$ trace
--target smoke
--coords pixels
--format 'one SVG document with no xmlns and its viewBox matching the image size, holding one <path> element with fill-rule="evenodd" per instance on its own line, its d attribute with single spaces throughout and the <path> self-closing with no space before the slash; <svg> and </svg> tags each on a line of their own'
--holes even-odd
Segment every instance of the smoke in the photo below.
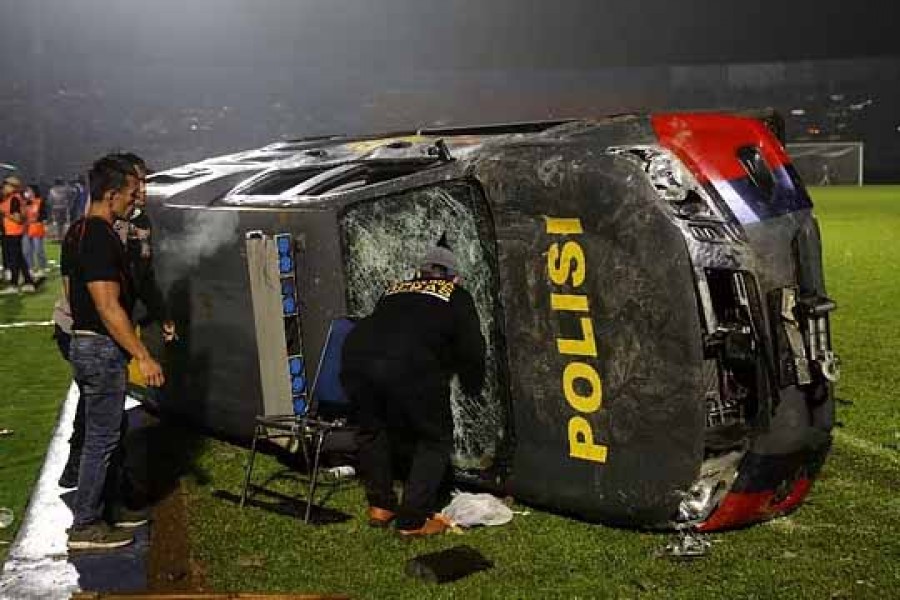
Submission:
<svg viewBox="0 0 900 600">
<path fill-rule="evenodd" d="M 225 246 L 238 239 L 239 214 L 235 211 L 185 210 L 181 231 L 169 233 L 161 240 L 159 250 L 161 255 L 165 257 L 165 267 L 164 272 L 167 279 L 176 280 L 184 274 L 197 267 L 202 260 L 214 255 Z"/>
</svg>

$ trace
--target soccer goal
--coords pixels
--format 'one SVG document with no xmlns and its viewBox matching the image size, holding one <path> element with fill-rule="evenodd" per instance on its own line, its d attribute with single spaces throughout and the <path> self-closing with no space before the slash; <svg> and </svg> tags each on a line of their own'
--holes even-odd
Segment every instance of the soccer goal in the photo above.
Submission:
<svg viewBox="0 0 900 600">
<path fill-rule="evenodd" d="M 837 185 L 863 185 L 864 147 L 863 142 L 821 142 L 801 143 L 787 143 L 787 149 L 800 175 L 806 184 L 812 186 Z"/>
</svg>

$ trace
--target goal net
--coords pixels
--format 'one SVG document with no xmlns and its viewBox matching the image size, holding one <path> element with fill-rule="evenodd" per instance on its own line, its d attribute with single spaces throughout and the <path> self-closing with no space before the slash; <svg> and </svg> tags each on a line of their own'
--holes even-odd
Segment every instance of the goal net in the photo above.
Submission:
<svg viewBox="0 0 900 600">
<path fill-rule="evenodd" d="M 860 142 L 825 142 L 803 143 L 787 143 L 787 149 L 803 181 L 810 186 L 835 185 L 863 185 L 864 144 Z"/>
</svg>

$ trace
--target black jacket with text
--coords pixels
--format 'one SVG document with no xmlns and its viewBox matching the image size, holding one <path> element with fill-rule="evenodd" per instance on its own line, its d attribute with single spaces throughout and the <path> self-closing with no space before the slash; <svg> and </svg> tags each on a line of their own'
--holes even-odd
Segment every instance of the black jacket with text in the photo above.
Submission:
<svg viewBox="0 0 900 600">
<path fill-rule="evenodd" d="M 450 280 L 442 279 L 418 278 L 393 284 L 383 295 L 372 314 L 360 320 L 345 342 L 343 353 L 345 364 L 361 364 L 371 357 L 391 360 L 402 367 L 405 375 L 416 378 L 442 377 L 448 380 L 457 373 L 463 391 L 470 396 L 481 392 L 485 374 L 485 343 L 481 333 L 479 319 L 472 296 L 464 289 Z"/>
</svg>

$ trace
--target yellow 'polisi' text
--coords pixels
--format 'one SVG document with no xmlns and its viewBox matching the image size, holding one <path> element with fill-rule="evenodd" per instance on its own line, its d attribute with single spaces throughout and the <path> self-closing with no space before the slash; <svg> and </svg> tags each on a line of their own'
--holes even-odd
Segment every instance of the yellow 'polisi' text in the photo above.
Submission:
<svg viewBox="0 0 900 600">
<path fill-rule="evenodd" d="M 586 417 L 602 409 L 602 380 L 596 368 L 584 359 L 597 357 L 597 348 L 588 295 L 553 292 L 551 296 L 551 308 L 558 313 L 559 318 L 571 319 L 580 334 L 573 338 L 560 338 L 556 340 L 558 352 L 563 356 L 580 357 L 568 363 L 562 374 L 562 390 L 567 403 L 577 413 L 569 418 L 567 431 L 570 458 L 603 463 L 607 462 L 608 446 L 596 442 L 592 424 Z M 577 240 L 568 239 L 550 244 L 547 254 L 548 276 L 553 285 L 578 288 L 584 284 L 587 272 L 587 268 L 584 251 Z M 545 217 L 547 234 L 570 237 L 584 233 L 580 219 Z"/>
</svg>

